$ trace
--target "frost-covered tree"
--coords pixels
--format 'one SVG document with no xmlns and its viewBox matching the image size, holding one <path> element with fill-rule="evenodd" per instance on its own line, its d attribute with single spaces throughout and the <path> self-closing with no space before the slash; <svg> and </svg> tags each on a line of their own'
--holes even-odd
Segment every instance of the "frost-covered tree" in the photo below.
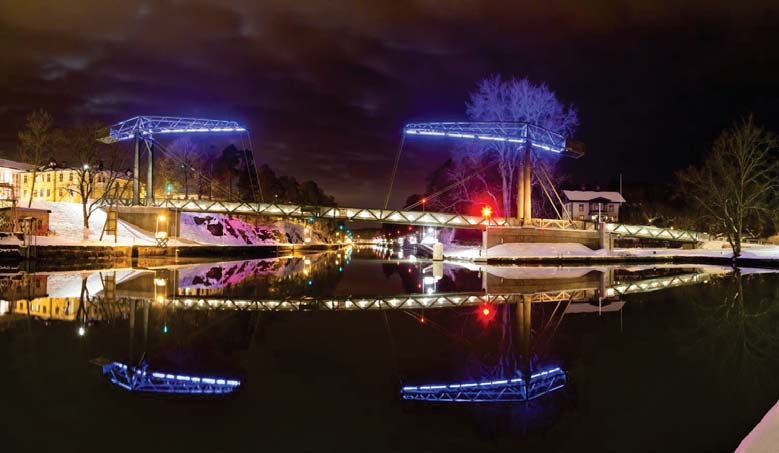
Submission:
<svg viewBox="0 0 779 453">
<path fill-rule="evenodd" d="M 474 121 L 503 122 L 525 122 L 540 126 L 568 137 L 572 135 L 579 123 L 576 108 L 562 104 L 545 83 L 535 84 L 527 78 L 513 78 L 506 80 L 497 75 L 482 80 L 475 91 L 470 94 L 470 98 L 466 105 L 468 117 Z M 467 172 L 481 167 L 486 162 L 497 159 L 497 171 L 500 182 L 499 186 L 487 191 L 493 197 L 499 188 L 503 215 L 510 216 L 517 168 L 521 150 L 514 144 L 506 142 L 478 142 L 466 148 L 457 165 L 466 167 L 461 172 Z M 490 185 L 488 177 L 476 177 L 476 184 Z"/>
<path fill-rule="evenodd" d="M 757 231 L 762 228 L 776 207 L 777 190 L 776 181 L 779 176 L 779 161 L 776 154 L 779 146 L 776 136 L 758 126 L 751 116 L 738 122 L 720 134 L 700 167 L 690 167 L 677 175 L 681 185 L 681 191 L 694 201 L 711 223 L 715 233 L 725 235 L 732 248 L 734 257 L 741 255 L 741 243 L 744 235 L 748 230 Z"/>
<path fill-rule="evenodd" d="M 96 123 L 89 123 L 72 127 L 59 134 L 58 145 L 64 155 L 74 164 L 72 169 L 76 175 L 75 181 L 68 189 L 74 197 L 78 199 L 82 206 L 83 227 L 87 235 L 90 227 L 89 221 L 92 215 L 106 200 L 114 198 L 121 198 L 129 182 L 127 178 L 122 185 L 121 170 L 129 164 L 117 145 L 107 147 L 94 139 L 102 126 Z"/>
</svg>

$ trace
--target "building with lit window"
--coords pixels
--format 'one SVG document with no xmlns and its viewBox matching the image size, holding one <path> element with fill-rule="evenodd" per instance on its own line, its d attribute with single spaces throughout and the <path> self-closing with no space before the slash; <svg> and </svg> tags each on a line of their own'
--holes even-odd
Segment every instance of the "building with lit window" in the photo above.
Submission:
<svg viewBox="0 0 779 453">
<path fill-rule="evenodd" d="M 23 172 L 17 175 L 18 181 L 17 196 L 19 200 L 27 200 L 32 193 L 32 200 L 77 202 L 81 201 L 79 186 L 79 169 L 55 167 L 36 172 L 34 173 L 35 181 L 33 185 L 33 171 Z M 132 191 L 132 178 L 128 175 L 107 170 L 95 170 L 94 183 L 91 199 L 101 198 L 108 187 L 121 198 L 130 198 Z M 141 189 L 141 197 L 145 196 L 143 183 Z M 113 185 L 110 184 L 113 178 Z"/>
<path fill-rule="evenodd" d="M 563 190 L 564 201 L 568 211 L 574 220 L 590 220 L 597 221 L 599 216 L 605 221 L 616 221 L 619 217 L 619 211 L 621 204 L 626 202 L 619 192 L 605 191 L 585 191 Z"/>
</svg>

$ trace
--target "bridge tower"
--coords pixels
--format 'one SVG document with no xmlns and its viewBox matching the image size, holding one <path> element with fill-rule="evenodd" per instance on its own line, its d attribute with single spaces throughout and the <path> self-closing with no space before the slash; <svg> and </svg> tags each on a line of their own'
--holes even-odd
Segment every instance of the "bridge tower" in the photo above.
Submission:
<svg viewBox="0 0 779 453">
<path fill-rule="evenodd" d="M 247 129 L 234 121 L 191 118 L 148 116 L 138 116 L 117 123 L 99 133 L 97 140 L 107 144 L 134 139 L 133 180 L 132 204 L 136 206 L 141 205 L 140 195 L 141 191 L 140 178 L 140 162 L 141 148 L 145 146 L 147 153 L 147 167 L 145 204 L 150 207 L 154 203 L 154 166 L 155 134 L 224 133 L 248 133 Z"/>
<path fill-rule="evenodd" d="M 516 146 L 518 150 L 517 220 L 520 225 L 530 225 L 532 220 L 532 181 L 533 169 L 532 150 L 538 150 L 575 158 L 583 156 L 583 147 L 577 142 L 571 141 L 556 132 L 525 122 L 431 122 L 427 123 L 412 123 L 405 126 L 403 136 L 422 136 L 452 138 L 462 140 L 473 140 L 505 146 Z"/>
</svg>

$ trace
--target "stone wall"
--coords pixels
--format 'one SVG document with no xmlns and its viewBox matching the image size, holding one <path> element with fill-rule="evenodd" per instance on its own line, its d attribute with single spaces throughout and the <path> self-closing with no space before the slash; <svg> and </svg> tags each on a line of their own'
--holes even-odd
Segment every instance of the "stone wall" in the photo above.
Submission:
<svg viewBox="0 0 779 453">
<path fill-rule="evenodd" d="M 593 231 L 572 230 L 550 229 L 545 229 L 529 227 L 489 227 L 485 233 L 485 240 L 483 245 L 488 249 L 494 246 L 506 243 L 577 243 L 582 244 L 594 250 L 601 249 L 599 231 Z"/>
</svg>

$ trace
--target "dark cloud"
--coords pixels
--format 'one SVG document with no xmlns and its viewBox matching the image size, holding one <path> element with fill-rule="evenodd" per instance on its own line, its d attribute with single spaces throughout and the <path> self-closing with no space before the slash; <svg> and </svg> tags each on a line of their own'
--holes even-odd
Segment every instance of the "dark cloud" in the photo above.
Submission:
<svg viewBox="0 0 779 453">
<path fill-rule="evenodd" d="M 317 180 L 343 203 L 375 204 L 383 198 L 402 124 L 411 119 L 462 118 L 467 94 L 481 77 L 496 72 L 547 81 L 563 100 L 579 106 L 581 121 L 579 134 L 588 146 L 589 156 L 570 166 L 576 180 L 605 181 L 622 171 L 628 179 L 666 178 L 675 169 L 691 162 L 721 128 L 745 112 L 754 111 L 765 124 L 777 129 L 779 53 L 774 44 L 779 19 L 773 2 L 727 2 L 694 1 L 671 6 L 657 2 L 573 1 L 554 2 L 426 1 L 174 1 L 0 1 L 0 151 L 11 152 L 15 147 L 15 133 L 29 109 L 48 108 L 61 124 L 92 119 L 110 122 L 139 114 L 195 115 L 238 119 L 251 126 L 254 149 L 279 172 Z M 442 147 L 413 146 L 407 149 L 399 174 L 398 199 L 421 188 L 423 175 L 446 156 Z"/>
</svg>

